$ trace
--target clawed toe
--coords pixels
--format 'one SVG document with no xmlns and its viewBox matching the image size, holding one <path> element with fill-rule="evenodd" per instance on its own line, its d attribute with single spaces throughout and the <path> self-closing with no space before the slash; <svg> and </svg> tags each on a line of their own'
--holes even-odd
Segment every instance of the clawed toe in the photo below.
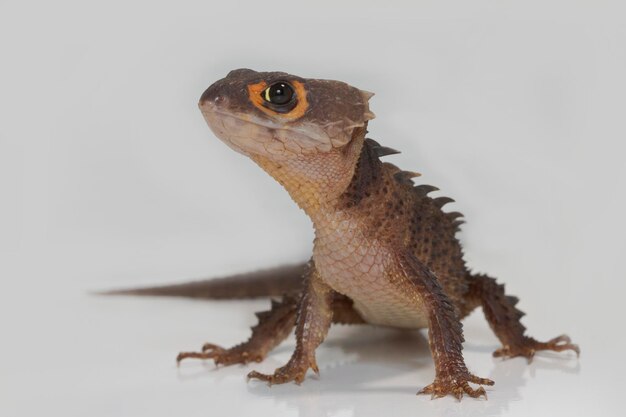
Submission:
<svg viewBox="0 0 626 417">
<path fill-rule="evenodd" d="M 463 395 L 467 395 L 473 398 L 477 398 L 484 396 L 487 400 L 487 394 L 484 387 L 472 388 L 468 382 L 483 385 L 494 385 L 494 381 L 486 378 L 480 378 L 471 374 L 463 374 L 452 377 L 444 378 L 438 378 L 431 384 L 421 390 L 416 394 L 431 394 L 431 399 L 443 397 L 449 394 L 460 400 L 462 399 Z"/>
<path fill-rule="evenodd" d="M 571 339 L 568 335 L 564 334 L 561 335 L 549 340 L 547 343 L 550 344 L 557 344 L 562 342 L 567 344 L 571 343 Z"/>
<path fill-rule="evenodd" d="M 494 381 L 487 378 L 481 378 L 474 375 L 470 375 L 469 381 L 475 384 L 492 386 L 496 383 Z"/>
<path fill-rule="evenodd" d="M 293 381 L 294 382 L 299 385 L 303 382 L 306 372 L 283 372 L 279 367 L 274 374 L 265 374 L 255 371 L 251 371 L 247 376 L 248 381 L 251 379 L 255 379 L 267 382 L 269 386 L 276 384 L 281 384 Z"/>
<path fill-rule="evenodd" d="M 204 351 L 200 352 L 181 352 L 177 355 L 176 360 L 177 364 L 179 365 L 181 361 L 185 359 L 192 358 L 204 360 L 209 359 L 213 359 L 215 356 L 215 352 L 211 351 Z"/>
<path fill-rule="evenodd" d="M 554 338 L 545 343 L 540 343 L 539 350 L 551 350 L 559 352 L 569 350 L 574 351 L 580 357 L 580 349 L 578 345 L 571 343 L 570 337 L 566 335 L 561 335 Z"/>
<path fill-rule="evenodd" d="M 202 346 L 201 351 L 203 352 L 212 351 L 217 352 L 217 351 L 221 352 L 225 351 L 225 349 L 218 345 L 217 345 L 210 343 L 206 343 Z"/>
<path fill-rule="evenodd" d="M 204 343 L 200 352 L 183 352 L 179 353 L 176 360 L 178 365 L 184 359 L 192 358 L 204 360 L 211 359 L 218 365 L 245 364 L 252 361 L 261 362 L 265 356 L 257 350 L 246 348 L 246 345 L 239 345 L 229 350 L 217 345 L 209 343 Z"/>
<path fill-rule="evenodd" d="M 249 381 L 252 379 L 257 379 L 263 381 L 268 382 L 269 385 L 271 385 L 271 379 L 272 375 L 264 374 L 257 371 L 252 371 L 247 374 L 247 380 Z"/>
<path fill-rule="evenodd" d="M 510 358 L 521 356 L 527 358 L 528 362 L 530 363 L 534 357 L 535 353 L 542 350 L 548 350 L 558 352 L 569 350 L 574 351 L 579 357 L 580 353 L 580 349 L 578 345 L 571 343 L 570 337 L 566 335 L 561 335 L 546 342 L 540 342 L 530 337 L 526 337 L 518 343 L 503 346 L 503 347 L 494 351 L 493 356 L 497 357 Z"/>
<path fill-rule="evenodd" d="M 178 365 L 179 363 L 185 359 L 191 358 L 204 360 L 211 359 L 216 359 L 219 354 L 223 354 L 227 350 L 219 346 L 209 343 L 205 343 L 202 347 L 201 352 L 180 352 L 177 356 L 176 361 Z"/>
<path fill-rule="evenodd" d="M 288 383 L 292 381 L 299 385 L 304 381 L 307 372 L 309 368 L 313 369 L 315 373 L 320 373 L 314 359 L 308 360 L 300 358 L 295 360 L 290 360 L 287 364 L 280 368 L 276 369 L 274 373 L 270 375 L 260 373 L 256 371 L 250 372 L 247 376 L 248 380 L 252 379 L 256 379 L 267 382 L 268 385 Z"/>
<path fill-rule="evenodd" d="M 277 372 L 273 374 L 265 374 L 255 371 L 251 371 L 247 376 L 247 380 L 256 379 L 262 381 L 267 382 L 268 385 L 280 384 L 284 383 L 289 382 L 289 379 L 282 375 Z M 295 380 L 298 385 L 302 380 Z"/>
</svg>

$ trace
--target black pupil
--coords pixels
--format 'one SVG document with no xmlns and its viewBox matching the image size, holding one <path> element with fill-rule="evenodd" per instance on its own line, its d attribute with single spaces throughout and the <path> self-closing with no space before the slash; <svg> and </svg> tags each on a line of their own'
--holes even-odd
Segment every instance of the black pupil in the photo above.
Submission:
<svg viewBox="0 0 626 417">
<path fill-rule="evenodd" d="M 291 86 L 285 83 L 277 83 L 270 86 L 269 93 L 269 101 L 274 104 L 281 105 L 289 103 L 291 101 L 294 92 Z"/>
</svg>

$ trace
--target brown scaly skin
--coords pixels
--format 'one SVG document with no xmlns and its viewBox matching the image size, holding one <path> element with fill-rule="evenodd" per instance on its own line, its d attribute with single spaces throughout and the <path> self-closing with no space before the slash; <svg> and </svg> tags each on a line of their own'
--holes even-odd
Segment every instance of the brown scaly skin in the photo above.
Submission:
<svg viewBox="0 0 626 417">
<path fill-rule="evenodd" d="M 515 308 L 518 299 L 505 295 L 503 287 L 487 276 L 470 274 L 465 264 L 457 234 L 460 214 L 442 212 L 442 206 L 452 200 L 445 197 L 432 198 L 427 195 L 436 187 L 414 184 L 411 178 L 417 175 L 380 161 L 379 157 L 396 152 L 365 137 L 367 122 L 373 118 L 368 103 L 371 94 L 337 81 L 306 79 L 276 72 L 264 73 L 245 69 L 233 71 L 207 89 L 200 99 L 200 107 L 207 122 L 216 135 L 235 150 L 247 156 L 278 181 L 313 221 L 316 234 L 313 255 L 298 302 L 291 296 L 273 304 L 271 311 L 259 314 L 259 322 L 248 341 L 231 349 L 224 349 L 212 344 L 205 345 L 202 352 L 180 353 L 179 360 L 190 357 L 212 359 L 221 365 L 261 360 L 288 335 L 295 322 L 297 347 L 289 362 L 269 376 L 252 371 L 249 376 L 269 383 L 302 382 L 309 367 L 316 372 L 315 349 L 323 341 L 331 322 L 364 323 L 407 328 L 428 328 L 430 346 L 436 369 L 435 381 L 420 391 L 438 397 L 451 394 L 460 399 L 465 394 L 474 397 L 487 396 L 483 387 L 474 388 L 468 384 L 492 385 L 493 381 L 475 376 L 468 370 L 462 355 L 463 334 L 460 319 L 480 305 L 493 330 L 504 346 L 493 354 L 506 357 L 523 356 L 530 359 L 537 350 L 580 351 L 565 335 L 542 343 L 526 335 L 520 320 L 522 313 Z"/>
</svg>

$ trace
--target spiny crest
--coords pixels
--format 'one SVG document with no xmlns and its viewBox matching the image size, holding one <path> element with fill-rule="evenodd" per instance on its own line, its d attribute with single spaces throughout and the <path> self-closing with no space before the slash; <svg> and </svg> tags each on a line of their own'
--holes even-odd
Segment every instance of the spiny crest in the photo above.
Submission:
<svg viewBox="0 0 626 417">
<path fill-rule="evenodd" d="M 395 154 L 399 154 L 401 152 L 392 148 L 386 147 L 381 145 L 376 141 L 370 138 L 366 138 L 365 141 L 370 148 L 375 154 L 378 157 L 382 157 Z"/>
<path fill-rule="evenodd" d="M 445 215 L 450 221 L 455 230 L 458 231 L 461 225 L 465 223 L 465 221 L 461 219 L 463 218 L 463 214 L 457 211 L 453 212 L 445 213 Z"/>
<path fill-rule="evenodd" d="M 421 197 L 425 197 L 428 193 L 436 191 L 439 191 L 439 188 L 431 185 L 423 184 L 422 185 L 418 185 L 414 187 L 414 191 Z"/>
<path fill-rule="evenodd" d="M 351 198 L 357 201 L 362 198 L 366 189 L 378 176 L 377 162 L 379 157 L 400 153 L 397 150 L 383 146 L 376 141 L 370 138 L 366 138 L 364 144 L 364 150 L 361 155 L 353 183 L 354 186 L 350 195 Z M 425 199 L 431 201 L 434 206 L 440 209 L 447 204 L 456 201 L 451 198 L 443 196 L 432 198 L 428 196 L 429 193 L 440 190 L 439 188 L 431 185 L 425 184 L 415 185 L 413 179 L 422 175 L 416 172 L 402 170 L 390 163 L 384 163 L 395 171 L 393 176 L 396 181 L 401 184 L 413 186 L 413 190 L 421 200 Z M 443 213 L 455 231 L 458 231 L 460 226 L 465 222 L 462 219 L 463 215 L 459 212 Z"/>
<path fill-rule="evenodd" d="M 463 214 L 457 211 L 453 212 L 446 213 L 446 216 L 452 221 L 457 219 L 463 217 Z"/>
<path fill-rule="evenodd" d="M 441 196 L 443 197 L 438 197 L 433 199 L 434 204 L 438 207 L 441 208 L 446 204 L 454 202 L 455 200 L 449 197 Z"/>
<path fill-rule="evenodd" d="M 519 298 L 515 296 L 506 296 L 507 301 L 513 306 L 517 305 L 519 302 Z"/>
<path fill-rule="evenodd" d="M 382 164 L 379 158 L 386 155 L 390 155 L 398 152 L 389 148 L 384 147 L 374 140 L 366 137 L 363 144 L 363 147 L 356 166 L 355 172 L 350 185 L 344 195 L 344 199 L 348 207 L 357 204 L 364 198 L 368 196 L 370 192 L 370 188 L 375 182 L 381 178 L 381 174 Z"/>
<path fill-rule="evenodd" d="M 421 174 L 416 172 L 408 171 L 399 171 L 394 174 L 394 178 L 399 182 L 405 184 L 413 185 L 414 184 L 412 180 L 412 178 L 418 177 L 422 175 Z"/>
<path fill-rule="evenodd" d="M 442 209 L 444 205 L 451 203 L 456 201 L 449 197 L 443 196 L 434 198 L 428 197 L 428 194 L 435 191 L 439 191 L 439 188 L 431 185 L 424 184 L 414 186 L 413 188 L 414 192 L 422 199 L 430 199 L 437 208 Z M 463 214 L 457 211 L 453 211 L 455 212 L 443 213 L 448 220 L 452 226 L 455 232 L 458 232 L 460 230 L 460 226 L 466 222 L 462 220 Z"/>
<path fill-rule="evenodd" d="M 426 184 L 415 185 L 412 179 L 422 175 L 416 172 L 401 170 L 391 163 L 385 163 L 398 171 L 393 174 L 395 180 L 399 183 L 407 185 L 412 185 L 415 193 L 422 199 L 426 198 L 431 201 L 437 208 L 442 209 L 444 205 L 456 201 L 449 197 L 444 196 L 433 198 L 428 197 L 428 194 L 435 191 L 439 191 L 438 187 Z M 373 139 L 367 138 L 364 145 L 370 150 L 372 154 L 378 157 L 399 153 L 397 150 L 383 146 Z M 459 231 L 459 227 L 465 223 L 462 219 L 463 215 L 459 212 L 443 213 L 449 221 L 455 231 Z"/>
</svg>

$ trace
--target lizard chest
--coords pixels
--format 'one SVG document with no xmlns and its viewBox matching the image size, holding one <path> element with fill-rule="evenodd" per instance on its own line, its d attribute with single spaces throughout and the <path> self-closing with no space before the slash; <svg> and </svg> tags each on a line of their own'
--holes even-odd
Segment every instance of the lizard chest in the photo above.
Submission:
<svg viewBox="0 0 626 417">
<path fill-rule="evenodd" d="M 368 239 L 360 232 L 358 222 L 339 217 L 328 219 L 317 229 L 313 257 L 316 267 L 324 281 L 334 290 L 351 298 L 355 309 L 367 323 L 387 326 L 409 328 L 418 328 L 427 327 L 427 319 L 423 306 L 411 295 L 388 279 L 386 272 L 393 262 L 393 258 L 387 249 L 375 239 Z"/>
</svg>

